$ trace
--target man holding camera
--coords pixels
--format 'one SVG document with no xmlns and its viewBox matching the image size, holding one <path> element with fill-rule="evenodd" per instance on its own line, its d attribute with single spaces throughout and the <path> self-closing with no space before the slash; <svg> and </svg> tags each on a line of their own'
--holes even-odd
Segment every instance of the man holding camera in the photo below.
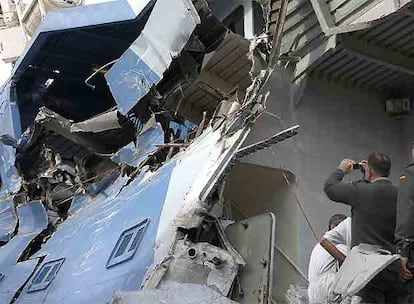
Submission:
<svg viewBox="0 0 414 304">
<path fill-rule="evenodd" d="M 391 165 L 391 161 L 389 157 L 379 152 L 369 154 L 368 161 L 364 161 L 359 164 L 352 160 L 348 159 L 344 159 L 339 166 L 329 177 L 325 183 L 324 191 L 331 200 L 349 205 L 352 209 L 352 239 L 351 243 L 352 247 L 356 246 L 362 243 L 380 246 L 381 248 L 389 251 L 395 254 L 396 250 L 394 243 L 394 232 L 396 224 L 396 208 L 398 189 L 391 182 L 388 177 L 390 173 Z M 401 295 L 401 284 L 398 280 L 398 268 L 394 263 L 380 273 L 364 287 L 359 294 L 365 303 L 403 303 L 404 299 Z M 365 181 L 361 181 L 349 183 L 342 182 L 345 175 L 362 167 Z"/>
</svg>

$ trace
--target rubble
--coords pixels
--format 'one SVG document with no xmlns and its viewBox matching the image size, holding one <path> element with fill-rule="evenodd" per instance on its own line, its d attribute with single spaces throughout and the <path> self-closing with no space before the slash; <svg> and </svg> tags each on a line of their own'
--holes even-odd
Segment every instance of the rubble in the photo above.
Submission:
<svg viewBox="0 0 414 304">
<path fill-rule="evenodd" d="M 4 246 L 0 247 L 1 265 L 7 261 L 6 277 L 17 272 L 15 266 L 25 270 L 14 281 L 0 280 L 8 289 L 15 292 L 14 303 L 55 303 L 58 299 L 64 303 L 105 302 L 112 298 L 112 291 L 117 287 L 114 303 L 129 303 L 136 300 L 145 303 L 163 302 L 165 298 L 175 303 L 214 303 L 234 303 L 228 298 L 238 298 L 242 304 L 253 299 L 259 303 L 269 303 L 271 299 L 275 220 L 271 212 L 239 222 L 224 211 L 224 178 L 238 159 L 296 135 L 298 126 L 290 128 L 256 144 L 241 148 L 253 124 L 265 109 L 267 96 L 265 86 L 277 61 L 278 31 L 271 38 L 259 38 L 252 43 L 228 30 L 213 16 L 204 0 L 159 0 L 142 4 L 140 14 L 142 21 L 139 35 L 119 58 L 103 66 L 113 65 L 104 75 L 113 97 L 80 113 L 69 106 L 80 96 L 68 94 L 66 83 L 70 83 L 70 77 L 63 71 L 54 82 L 39 77 L 32 86 L 19 86 L 21 112 L 25 117 L 21 126 L 24 131 L 18 139 L 7 133 L 1 137 L 2 144 L 16 153 L 7 160 L 8 169 L 15 167 L 19 179 L 8 190 L 14 195 L 5 199 L 5 216 L 0 217 Z M 86 97 L 110 95 L 98 70 L 77 87 Z M 217 62 L 223 62 L 224 70 L 232 68 L 235 59 L 240 64 L 239 77 L 217 71 Z M 253 241 L 253 230 L 246 233 L 246 224 L 264 230 L 263 238 Z M 257 255 L 247 254 L 246 243 L 256 243 Z M 17 234 L 12 235 L 16 222 L 12 216 L 16 207 L 19 222 Z M 203 106 L 194 95 L 209 96 Z M 34 210 L 31 218 L 23 217 L 22 212 L 27 209 Z M 42 101 L 35 111 L 29 107 L 38 98 Z M 230 47 L 239 51 L 233 54 L 226 51 Z M 140 286 L 141 292 L 127 292 Z"/>
<path fill-rule="evenodd" d="M 160 304 L 164 303 L 175 304 L 179 304 L 183 303 L 190 304 L 235 304 L 236 302 L 232 301 L 209 288 L 203 285 L 195 284 L 187 284 L 171 283 L 159 289 L 149 289 L 139 292 L 116 292 L 114 296 L 113 304 L 131 304 L 135 303 L 152 304 Z"/>
</svg>

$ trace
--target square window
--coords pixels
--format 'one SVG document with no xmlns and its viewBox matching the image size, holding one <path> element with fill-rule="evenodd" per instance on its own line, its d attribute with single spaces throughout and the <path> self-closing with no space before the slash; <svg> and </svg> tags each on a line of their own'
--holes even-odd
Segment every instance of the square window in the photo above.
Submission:
<svg viewBox="0 0 414 304">
<path fill-rule="evenodd" d="M 59 260 L 48 262 L 43 265 L 35 275 L 32 280 L 28 288 L 27 292 L 32 292 L 41 290 L 46 289 L 55 277 L 60 268 L 64 261 L 64 259 L 59 259 Z"/>
<path fill-rule="evenodd" d="M 115 265 L 126 261 L 132 258 L 135 254 L 138 248 L 143 236 L 146 227 L 149 221 L 148 219 L 147 219 L 135 226 L 123 232 L 119 238 L 115 246 L 107 263 L 106 267 L 109 268 Z"/>
</svg>

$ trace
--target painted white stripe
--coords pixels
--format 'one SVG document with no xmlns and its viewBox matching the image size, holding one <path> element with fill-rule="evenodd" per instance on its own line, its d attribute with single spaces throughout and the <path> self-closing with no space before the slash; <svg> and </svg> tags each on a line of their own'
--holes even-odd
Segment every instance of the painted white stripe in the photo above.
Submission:
<svg viewBox="0 0 414 304">
<path fill-rule="evenodd" d="M 156 3 L 144 29 L 136 41 L 130 47 L 137 55 L 142 60 L 161 78 L 163 74 L 172 62 L 173 58 L 179 55 L 192 34 L 195 28 L 201 21 L 191 1 L 185 0 L 158 0 Z"/>
<path fill-rule="evenodd" d="M 221 138 L 221 130 L 214 131 L 211 130 L 206 132 L 184 152 L 181 154 L 177 155 L 177 164 L 172 173 L 162 213 L 160 218 L 154 251 L 154 263 L 157 264 L 165 258 L 174 242 L 175 233 L 177 227 L 187 227 L 194 223 L 198 225 L 197 218 L 192 217 L 196 210 L 201 207 L 199 200 L 200 193 L 204 188 L 218 167 L 222 166 L 227 155 L 232 152 L 233 145 L 237 143 L 243 134 L 241 130 L 231 137 L 225 139 Z"/>
</svg>

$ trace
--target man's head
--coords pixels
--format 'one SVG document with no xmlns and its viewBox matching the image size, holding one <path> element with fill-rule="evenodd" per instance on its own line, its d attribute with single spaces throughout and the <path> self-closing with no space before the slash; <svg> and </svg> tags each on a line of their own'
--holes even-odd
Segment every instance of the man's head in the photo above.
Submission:
<svg viewBox="0 0 414 304">
<path fill-rule="evenodd" d="M 386 155 L 382 153 L 378 152 L 373 152 L 375 153 L 371 153 L 368 157 L 368 180 L 371 181 L 377 178 L 382 177 L 387 177 L 390 175 L 391 163 L 391 159 Z"/>
<path fill-rule="evenodd" d="M 329 220 L 329 225 L 328 230 L 332 230 L 334 228 L 347 218 L 347 216 L 343 214 L 336 214 L 332 216 L 331 217 Z"/>
</svg>

